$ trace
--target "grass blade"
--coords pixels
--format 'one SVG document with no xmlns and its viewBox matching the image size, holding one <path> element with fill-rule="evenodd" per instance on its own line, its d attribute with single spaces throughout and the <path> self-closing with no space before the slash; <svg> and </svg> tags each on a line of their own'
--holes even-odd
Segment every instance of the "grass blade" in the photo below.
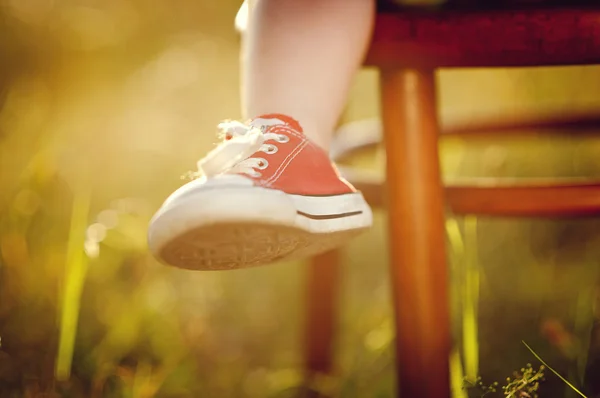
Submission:
<svg viewBox="0 0 600 398">
<path fill-rule="evenodd" d="M 546 363 L 525 341 L 521 341 L 531 353 L 547 368 L 552 372 L 566 384 L 577 393 L 581 396 L 585 398 L 587 398 L 587 396 L 580 391 L 572 384 Z"/>
</svg>

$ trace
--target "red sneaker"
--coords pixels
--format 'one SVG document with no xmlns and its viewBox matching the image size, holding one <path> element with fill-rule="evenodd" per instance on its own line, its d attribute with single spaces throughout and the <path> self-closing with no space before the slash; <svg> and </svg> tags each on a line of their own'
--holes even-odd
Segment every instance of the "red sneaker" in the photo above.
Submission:
<svg viewBox="0 0 600 398">
<path fill-rule="evenodd" d="M 325 151 L 307 139 L 296 121 L 282 115 L 265 115 L 245 124 L 238 122 L 225 122 L 218 126 L 225 134 L 225 140 L 198 163 L 200 177 L 181 187 L 168 198 L 152 220 L 149 229 L 149 248 L 163 262 L 186 269 L 209 270 L 233 269 L 264 264 L 279 260 L 316 254 L 340 245 L 372 224 L 372 212 L 361 194 L 341 177 Z"/>
</svg>

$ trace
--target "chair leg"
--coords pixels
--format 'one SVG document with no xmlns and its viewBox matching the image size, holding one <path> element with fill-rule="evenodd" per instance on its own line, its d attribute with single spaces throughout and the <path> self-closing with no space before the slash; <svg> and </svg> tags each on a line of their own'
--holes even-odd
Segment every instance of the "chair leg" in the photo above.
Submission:
<svg viewBox="0 0 600 398">
<path fill-rule="evenodd" d="M 337 307 L 340 282 L 340 254 L 338 250 L 334 250 L 311 258 L 308 274 L 307 293 L 307 307 L 305 337 L 305 363 L 308 379 L 317 374 L 330 374 L 333 369 L 333 344 L 335 328 L 337 321 Z M 309 396 L 320 396 L 317 394 L 309 394 Z"/>
<path fill-rule="evenodd" d="M 445 241 L 443 187 L 441 182 L 438 152 L 438 128 L 436 108 L 434 71 L 406 70 L 381 71 L 382 115 L 387 155 L 387 194 L 389 215 L 392 285 L 396 326 L 396 356 L 398 391 L 400 397 L 442 398 L 450 396 L 449 358 L 451 345 L 448 293 L 448 274 Z"/>
</svg>

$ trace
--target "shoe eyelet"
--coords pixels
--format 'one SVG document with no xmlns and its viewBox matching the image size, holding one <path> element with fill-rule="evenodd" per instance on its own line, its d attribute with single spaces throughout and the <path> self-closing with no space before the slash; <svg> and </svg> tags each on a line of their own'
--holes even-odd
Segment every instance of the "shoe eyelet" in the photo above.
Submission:
<svg viewBox="0 0 600 398">
<path fill-rule="evenodd" d="M 268 154 L 273 154 L 277 152 L 278 151 L 278 147 L 274 145 L 269 145 L 262 151 Z"/>
<path fill-rule="evenodd" d="M 262 170 L 266 169 L 269 165 L 268 161 L 266 159 L 260 158 L 255 159 L 258 161 L 257 164 L 256 168 Z"/>
<path fill-rule="evenodd" d="M 286 143 L 290 141 L 290 139 L 287 135 L 281 134 L 280 133 L 277 137 L 277 141 L 281 143 Z"/>
</svg>

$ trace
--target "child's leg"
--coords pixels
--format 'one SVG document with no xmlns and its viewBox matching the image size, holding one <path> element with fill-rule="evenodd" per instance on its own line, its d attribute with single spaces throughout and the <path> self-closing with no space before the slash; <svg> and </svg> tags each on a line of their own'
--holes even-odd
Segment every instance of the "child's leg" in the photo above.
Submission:
<svg viewBox="0 0 600 398">
<path fill-rule="evenodd" d="M 183 268 L 200 269 L 229 269 L 263 264 L 278 260 L 310 255 L 338 246 L 373 224 L 371 211 L 361 194 L 340 176 L 330 160 L 327 152 L 332 132 L 343 107 L 353 77 L 360 64 L 371 32 L 374 0 L 258 0 L 250 15 L 249 28 L 244 38 L 243 69 L 244 116 L 254 119 L 249 123 L 230 122 L 220 125 L 227 139 L 199 162 L 203 177 L 184 185 L 167 200 L 151 222 L 149 233 L 149 248 L 163 261 Z"/>
<path fill-rule="evenodd" d="M 249 25 L 245 35 L 242 57 L 243 101 L 244 116 L 248 118 L 270 113 L 282 113 L 299 120 L 307 136 L 314 142 L 327 149 L 329 145 L 331 134 L 343 109 L 350 84 L 361 62 L 370 38 L 374 16 L 375 0 L 255 0 L 251 7 Z"/>
</svg>

